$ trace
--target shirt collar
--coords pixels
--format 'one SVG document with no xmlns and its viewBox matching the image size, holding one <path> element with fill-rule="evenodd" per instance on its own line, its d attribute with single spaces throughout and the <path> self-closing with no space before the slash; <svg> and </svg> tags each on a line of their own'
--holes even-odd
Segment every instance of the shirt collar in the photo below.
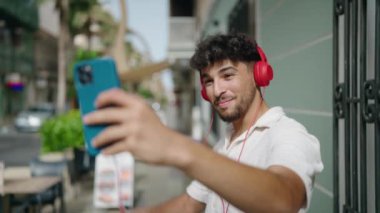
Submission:
<svg viewBox="0 0 380 213">
<path fill-rule="evenodd" d="M 283 111 L 282 107 L 272 107 L 259 118 L 253 127 L 253 128 L 258 127 L 264 127 L 269 128 L 275 124 L 281 117 L 285 115 L 284 111 Z"/>
<path fill-rule="evenodd" d="M 285 114 L 282 108 L 277 106 L 278 107 L 273 107 L 271 108 L 261 116 L 251 128 L 249 128 L 249 133 L 247 134 L 251 135 L 256 128 L 269 128 L 273 126 L 281 117 L 285 115 Z M 227 125 L 227 132 L 225 140 L 225 143 L 228 144 L 232 134 L 233 128 L 232 124 Z M 246 135 L 248 130 L 246 130 L 236 138 L 233 142 L 243 141 Z"/>
</svg>

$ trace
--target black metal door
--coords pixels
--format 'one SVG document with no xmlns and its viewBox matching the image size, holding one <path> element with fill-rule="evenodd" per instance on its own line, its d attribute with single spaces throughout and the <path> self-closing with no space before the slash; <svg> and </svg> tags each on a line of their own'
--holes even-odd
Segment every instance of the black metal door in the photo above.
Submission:
<svg viewBox="0 0 380 213">
<path fill-rule="evenodd" d="M 380 180 L 380 62 L 380 0 L 334 0 L 333 11 L 333 86 L 334 98 L 333 102 L 334 114 L 333 124 L 334 132 L 333 137 L 334 169 L 334 212 L 368 212 L 368 206 L 374 207 L 375 212 L 380 212 L 380 184 L 375 180 Z M 368 14 L 368 2 L 375 6 L 375 14 Z M 374 40 L 368 40 L 369 28 L 374 30 Z M 374 187 L 375 197 L 369 197 L 367 189 Z M 374 178 L 369 177 L 369 165 L 375 169 Z M 369 161 L 367 155 L 374 155 L 373 161 Z M 375 150 L 367 150 L 370 144 Z M 343 180 L 344 184 L 339 184 L 339 180 Z M 375 60 L 368 60 L 370 55 Z M 339 189 L 339 186 L 344 186 L 344 189 Z M 374 22 L 374 26 L 368 24 Z"/>
</svg>

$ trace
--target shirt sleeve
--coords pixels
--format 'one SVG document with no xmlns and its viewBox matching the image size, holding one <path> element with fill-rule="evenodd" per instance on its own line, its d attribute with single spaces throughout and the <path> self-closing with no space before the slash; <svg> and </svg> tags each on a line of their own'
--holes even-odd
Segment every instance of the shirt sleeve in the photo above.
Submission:
<svg viewBox="0 0 380 213">
<path fill-rule="evenodd" d="M 268 160 L 268 167 L 273 165 L 277 165 L 286 167 L 293 171 L 300 177 L 304 184 L 306 192 L 306 202 L 301 210 L 306 211 L 309 207 L 312 193 L 314 185 L 314 181 L 316 174 L 320 173 L 323 169 L 323 165 L 321 159 L 320 152 L 320 148 L 319 141 L 313 136 L 309 134 L 304 130 L 300 130 L 288 130 L 280 131 L 280 134 L 276 134 L 273 139 L 273 145 L 271 148 L 271 154 Z"/>
<path fill-rule="evenodd" d="M 212 192 L 211 190 L 197 180 L 193 180 L 187 188 L 186 191 L 189 196 L 198 201 L 203 203 L 207 203 L 209 194 Z M 222 147 L 223 147 L 224 140 L 221 140 L 217 142 L 213 148 L 213 151 L 219 153 L 218 150 Z"/>
<path fill-rule="evenodd" d="M 206 204 L 208 200 L 209 196 L 212 191 L 204 185 L 198 181 L 194 179 L 186 189 L 187 194 L 194 199 L 198 201 Z M 224 141 L 224 139 L 221 139 L 214 145 L 213 150 L 214 152 L 219 153 L 218 149 L 219 150 L 223 147 Z"/>
<path fill-rule="evenodd" d="M 201 183 L 195 180 L 194 179 L 188 187 L 187 187 L 186 191 L 189 196 L 198 201 L 203 203 L 207 203 L 208 196 L 210 192 L 210 190 L 205 186 Z"/>
</svg>

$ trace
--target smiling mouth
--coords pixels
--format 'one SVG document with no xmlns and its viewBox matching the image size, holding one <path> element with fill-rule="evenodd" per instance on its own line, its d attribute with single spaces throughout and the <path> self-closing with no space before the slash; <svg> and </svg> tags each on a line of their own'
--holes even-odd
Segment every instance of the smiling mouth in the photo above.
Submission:
<svg viewBox="0 0 380 213">
<path fill-rule="evenodd" d="M 233 99 L 232 98 L 230 99 L 222 100 L 217 102 L 217 106 L 220 108 L 227 108 L 230 103 Z"/>
</svg>

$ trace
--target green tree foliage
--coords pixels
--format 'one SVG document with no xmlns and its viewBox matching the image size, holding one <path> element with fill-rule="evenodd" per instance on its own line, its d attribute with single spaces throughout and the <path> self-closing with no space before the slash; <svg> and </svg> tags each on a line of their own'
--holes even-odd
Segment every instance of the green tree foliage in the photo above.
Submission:
<svg viewBox="0 0 380 213">
<path fill-rule="evenodd" d="M 138 90 L 138 94 L 146 99 L 154 99 L 154 95 L 150 89 L 142 87 L 141 86 Z"/>
<path fill-rule="evenodd" d="M 87 13 L 95 6 L 99 4 L 98 1 L 99 0 L 69 0 L 69 26 L 70 30 L 72 33 L 76 33 L 77 27 L 74 23 L 75 17 L 80 13 Z"/>
</svg>

